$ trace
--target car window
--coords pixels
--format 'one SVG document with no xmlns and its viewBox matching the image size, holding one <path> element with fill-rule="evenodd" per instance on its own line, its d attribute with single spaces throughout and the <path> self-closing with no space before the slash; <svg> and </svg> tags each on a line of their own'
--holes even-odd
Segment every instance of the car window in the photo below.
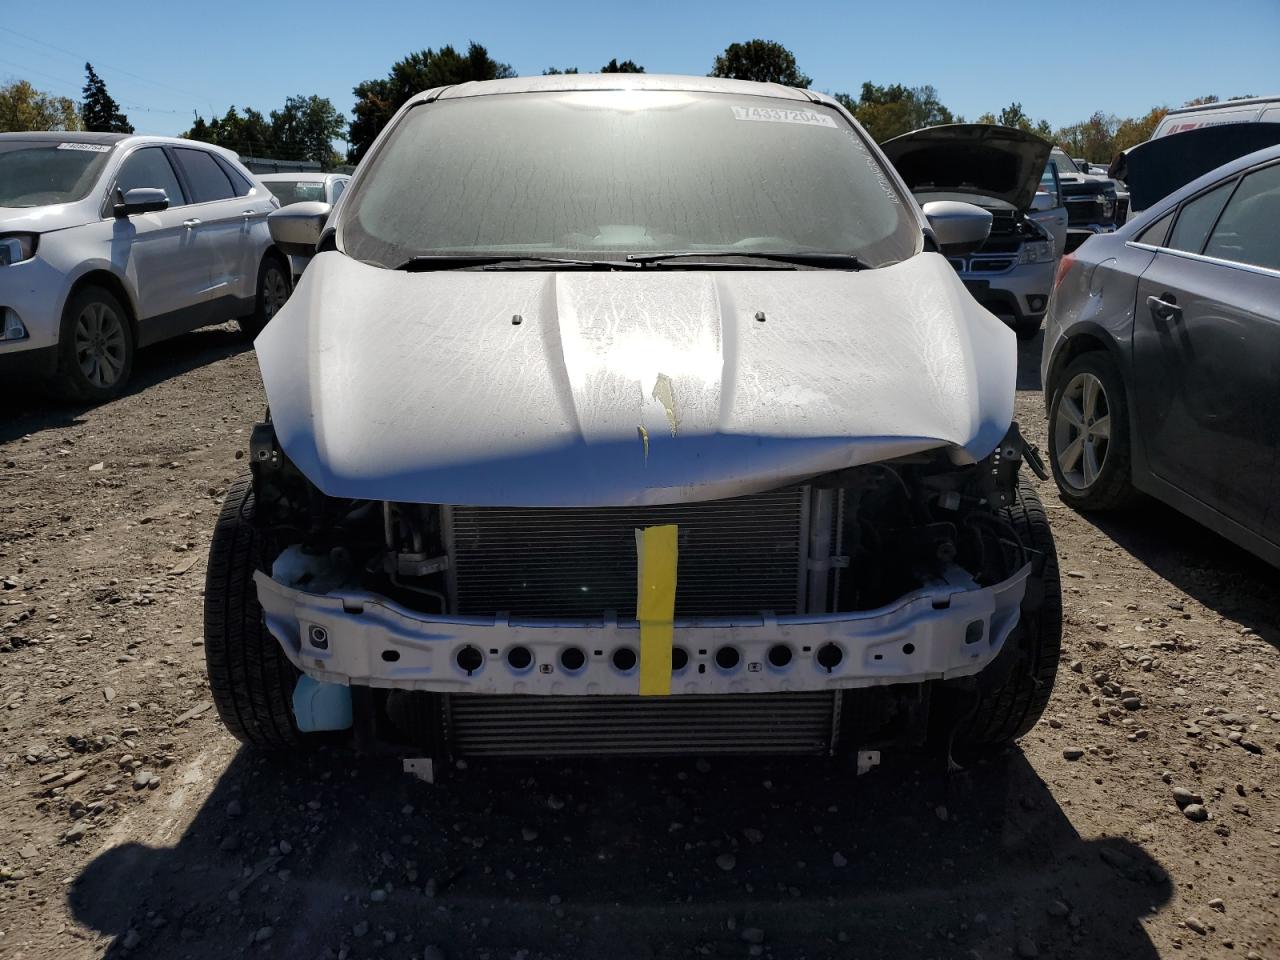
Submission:
<svg viewBox="0 0 1280 960">
<path fill-rule="evenodd" d="M 1250 265 L 1280 269 L 1280 248 L 1276 226 L 1280 221 L 1280 163 L 1245 176 L 1223 211 L 1205 247 L 1205 255 Z"/>
<path fill-rule="evenodd" d="M 235 194 L 230 180 L 211 154 L 201 150 L 185 148 L 177 148 L 175 152 L 192 192 L 192 202 L 199 203 L 232 198 Z"/>
<path fill-rule="evenodd" d="M 1208 235 L 1223 208 L 1235 183 L 1233 179 L 1183 204 L 1166 246 L 1171 249 L 1200 254 Z"/>
<path fill-rule="evenodd" d="M 1176 211 L 1167 214 L 1156 221 L 1148 227 L 1136 238 L 1138 242 L 1146 243 L 1155 246 L 1164 246 L 1169 229 Z"/>
<path fill-rule="evenodd" d="M 348 181 L 344 180 L 335 180 L 332 185 L 332 203 L 337 203 L 345 189 Z"/>
<path fill-rule="evenodd" d="M 236 196 L 247 196 L 253 188 L 253 184 L 232 164 L 222 157 L 215 157 L 216 161 L 231 181 Z"/>
<path fill-rule="evenodd" d="M 1047 163 L 1040 180 L 1039 191 L 1047 193 L 1052 197 L 1052 206 L 1055 208 L 1061 205 L 1058 171 L 1056 163 L 1052 160 Z"/>
<path fill-rule="evenodd" d="M 159 147 L 146 147 L 135 151 L 125 159 L 116 180 L 116 189 L 125 192 L 137 188 L 159 188 L 164 190 L 171 206 L 180 206 L 186 202 L 179 182 L 165 151 Z M 114 203 L 116 199 L 113 195 L 108 201 Z"/>
</svg>

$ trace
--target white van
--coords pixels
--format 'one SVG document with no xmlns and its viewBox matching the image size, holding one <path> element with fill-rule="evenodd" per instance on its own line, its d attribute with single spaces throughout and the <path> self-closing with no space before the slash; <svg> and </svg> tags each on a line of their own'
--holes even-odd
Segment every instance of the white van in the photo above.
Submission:
<svg viewBox="0 0 1280 960">
<path fill-rule="evenodd" d="M 1254 122 L 1280 122 L 1280 96 L 1268 96 L 1235 100 L 1185 107 L 1169 111 L 1156 128 L 1151 139 L 1204 127 L 1231 123 Z"/>
</svg>

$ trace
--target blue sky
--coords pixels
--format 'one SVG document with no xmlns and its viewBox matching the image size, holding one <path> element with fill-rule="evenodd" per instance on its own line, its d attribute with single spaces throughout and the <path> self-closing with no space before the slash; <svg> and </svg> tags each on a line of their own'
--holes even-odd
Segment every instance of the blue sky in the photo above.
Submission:
<svg viewBox="0 0 1280 960">
<path fill-rule="evenodd" d="M 271 1 L 59 3 L 7 3 L 0 24 L 0 81 L 23 77 L 45 90 L 79 96 L 85 59 L 90 60 L 140 131 L 172 135 L 188 127 L 193 111 L 222 113 L 232 104 L 270 110 L 292 93 L 318 93 L 348 112 L 356 82 L 385 74 L 390 64 L 412 50 L 478 41 L 521 74 L 535 74 L 550 65 L 594 70 L 613 57 L 634 59 L 652 72 L 707 73 L 715 55 L 731 42 L 760 37 L 786 44 L 818 90 L 856 92 L 863 81 L 935 85 L 946 105 L 970 118 L 1018 99 L 1029 114 L 1057 126 L 1083 119 L 1096 108 L 1124 116 L 1203 94 L 1280 93 L 1280 0 L 1149 0 L 1044 2 L 897 0 L 871 3 L 811 0 L 801 3 L 705 0 L 637 0 L 631 3 L 468 0 L 451 3 Z"/>
</svg>

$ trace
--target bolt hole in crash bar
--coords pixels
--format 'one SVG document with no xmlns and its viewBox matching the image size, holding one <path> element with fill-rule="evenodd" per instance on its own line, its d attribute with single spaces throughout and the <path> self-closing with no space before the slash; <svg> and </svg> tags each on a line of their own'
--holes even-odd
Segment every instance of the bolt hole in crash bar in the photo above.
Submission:
<svg viewBox="0 0 1280 960">
<path fill-rule="evenodd" d="M 738 693 L 828 690 L 961 677 L 977 673 L 994 658 L 1017 621 L 1029 564 L 1004 581 L 981 589 L 959 569 L 945 583 L 924 587 L 881 609 L 842 613 L 674 620 L 674 603 L 678 562 L 676 525 L 637 529 L 637 621 L 569 622 L 424 615 L 368 593 L 308 594 L 261 573 L 255 576 L 268 627 L 303 674 L 293 697 L 298 724 L 303 731 L 347 729 L 351 724 L 350 685 L 457 693 L 665 696 L 675 694 Z M 576 636 L 587 642 L 582 645 L 564 642 Z"/>
</svg>

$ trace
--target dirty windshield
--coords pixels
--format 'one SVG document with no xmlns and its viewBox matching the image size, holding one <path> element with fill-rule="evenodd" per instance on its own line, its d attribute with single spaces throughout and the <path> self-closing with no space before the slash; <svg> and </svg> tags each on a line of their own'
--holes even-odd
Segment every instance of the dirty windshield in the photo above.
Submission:
<svg viewBox="0 0 1280 960">
<path fill-rule="evenodd" d="M 415 108 L 403 118 L 358 185 L 340 229 L 344 251 L 359 260 L 390 268 L 416 256 L 459 254 L 620 257 L 630 253 L 722 251 L 851 253 L 872 267 L 908 259 L 918 248 L 920 231 L 915 220 L 862 139 L 837 111 L 818 104 L 762 97 L 668 91 L 627 90 L 514 94 L 444 100 Z"/>
<path fill-rule="evenodd" d="M 107 144 L 67 142 L 10 140 L 0 142 L 0 207 L 30 207 L 71 202 L 82 199 L 91 189 L 113 148 Z"/>
</svg>

